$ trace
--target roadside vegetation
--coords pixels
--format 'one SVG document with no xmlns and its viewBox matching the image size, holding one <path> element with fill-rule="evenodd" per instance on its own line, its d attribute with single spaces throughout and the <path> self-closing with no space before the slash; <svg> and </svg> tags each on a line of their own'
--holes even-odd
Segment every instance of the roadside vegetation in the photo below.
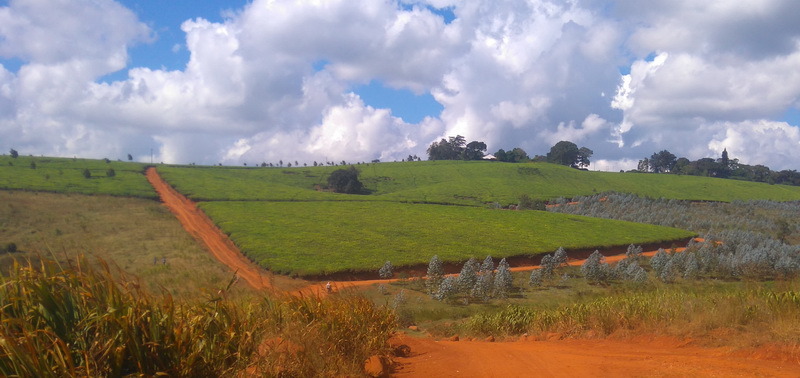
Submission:
<svg viewBox="0 0 800 378">
<path fill-rule="evenodd" d="M 433 254 L 447 263 L 460 263 L 472 257 L 491 255 L 501 257 L 538 255 L 563 247 L 569 249 L 598 248 L 636 243 L 652 243 L 677 240 L 687 240 L 696 234 L 679 229 L 535 211 L 507 211 L 473 207 L 381 202 L 318 201 L 314 202 L 239 202 L 217 201 L 200 203 L 200 207 L 223 229 L 251 260 L 271 270 L 286 274 L 312 275 L 327 274 L 343 271 L 377 271 L 388 259 L 395 267 L 424 266 Z"/>
<path fill-rule="evenodd" d="M 153 295 L 133 281 L 118 278 L 107 266 L 98 270 L 81 260 L 68 267 L 46 260 L 14 266 L 0 281 L 0 372 L 5 376 L 61 377 L 66 376 L 126 376 L 130 375 L 209 376 L 252 375 L 275 376 L 351 376 L 363 374 L 363 362 L 371 356 L 389 357 L 388 339 L 396 326 L 393 313 L 360 297 L 339 295 L 323 299 L 316 297 L 260 297 L 244 301 L 225 300 L 225 291 L 201 301 L 175 302 L 169 294 Z"/>
</svg>

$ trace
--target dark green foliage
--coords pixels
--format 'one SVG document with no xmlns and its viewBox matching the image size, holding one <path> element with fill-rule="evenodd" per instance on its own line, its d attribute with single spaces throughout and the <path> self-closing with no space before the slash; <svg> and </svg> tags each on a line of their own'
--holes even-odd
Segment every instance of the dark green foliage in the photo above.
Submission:
<svg viewBox="0 0 800 378">
<path fill-rule="evenodd" d="M 485 142 L 473 141 L 467 144 L 465 137 L 458 135 L 447 139 L 442 139 L 438 142 L 434 142 L 428 147 L 427 152 L 430 160 L 481 160 L 487 148 Z M 413 157 L 409 156 L 409 161 L 413 161 Z"/>
<path fill-rule="evenodd" d="M 109 168 L 106 172 L 106 176 L 109 177 L 115 177 L 116 175 L 116 173 L 114 169 L 113 168 Z"/>
<path fill-rule="evenodd" d="M 36 165 L 35 161 L 31 161 L 30 166 L 31 169 L 36 169 Z"/>
<path fill-rule="evenodd" d="M 132 155 L 131 154 L 127 154 L 127 159 L 128 161 L 132 161 L 133 159 Z"/>
<path fill-rule="evenodd" d="M 505 151 L 502 149 L 498 150 L 495 154 L 495 158 L 499 161 L 506 162 L 511 162 L 513 163 L 529 161 L 531 159 L 526 152 L 522 149 L 517 147 L 509 151 Z"/>
<path fill-rule="evenodd" d="M 552 163 L 569 166 L 575 168 L 586 168 L 590 163 L 589 159 L 592 155 L 593 151 L 585 147 L 578 148 L 575 143 L 568 141 L 561 141 L 556 143 L 547 154 L 547 161 Z"/>
<path fill-rule="evenodd" d="M 358 194 L 363 192 L 363 185 L 359 179 L 359 172 L 353 165 L 346 169 L 339 169 L 332 172 L 328 178 L 328 186 L 335 192 L 349 194 Z"/>
<path fill-rule="evenodd" d="M 666 150 L 662 150 L 662 151 L 655 153 L 651 156 L 649 160 L 650 170 L 655 173 L 664 173 L 671 172 L 676 164 L 676 156 Z"/>
<path fill-rule="evenodd" d="M 90 179 L 92 176 L 91 171 L 88 169 L 84 169 L 82 172 L 83 177 L 87 179 Z"/>
<path fill-rule="evenodd" d="M 18 151 L 17 152 L 14 148 L 10 149 L 10 155 L 11 157 L 16 159 L 19 156 Z"/>
<path fill-rule="evenodd" d="M 529 195 L 525 194 L 521 194 L 519 198 L 518 209 L 521 210 L 537 210 L 542 211 L 546 210 L 546 205 L 544 201 L 532 199 Z"/>
</svg>

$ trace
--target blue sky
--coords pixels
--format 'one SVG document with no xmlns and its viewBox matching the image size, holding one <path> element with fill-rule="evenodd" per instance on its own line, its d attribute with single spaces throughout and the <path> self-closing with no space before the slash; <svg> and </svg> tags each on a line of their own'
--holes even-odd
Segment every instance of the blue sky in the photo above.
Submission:
<svg viewBox="0 0 800 378">
<path fill-rule="evenodd" d="M 769 0 L 742 4 L 722 0 L 698 3 L 653 0 L 646 3 L 620 0 L 571 1 L 342 0 L 161 1 L 99 0 L 88 2 L 33 0 L 0 0 L 0 133 L 1 148 L 55 156 L 119 157 L 131 154 L 146 161 L 152 148 L 160 161 L 235 164 L 282 160 L 389 161 L 415 154 L 423 157 L 430 142 L 455 134 L 486 142 L 490 152 L 520 147 L 532 155 L 543 154 L 559 140 L 569 140 L 595 151 L 590 169 L 614 170 L 634 168 L 637 160 L 663 149 L 691 159 L 718 156 L 724 148 L 741 162 L 796 169 L 800 156 L 800 31 L 800 2 Z"/>
</svg>

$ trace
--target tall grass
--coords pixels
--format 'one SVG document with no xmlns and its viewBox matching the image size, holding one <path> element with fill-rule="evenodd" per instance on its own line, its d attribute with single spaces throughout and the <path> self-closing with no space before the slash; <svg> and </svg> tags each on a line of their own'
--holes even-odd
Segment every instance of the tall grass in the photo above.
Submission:
<svg viewBox="0 0 800 378">
<path fill-rule="evenodd" d="M 17 264 L 9 275 L 0 279 L 0 374 L 7 376 L 118 376 L 131 374 L 189 376 L 229 376 L 237 373 L 257 371 L 296 375 L 313 375 L 332 371 L 350 375 L 360 373 L 360 363 L 372 353 L 387 353 L 386 342 L 395 323 L 392 313 L 385 309 L 376 307 L 362 298 L 345 296 L 328 300 L 315 297 L 266 299 L 240 303 L 228 301 L 221 296 L 194 303 L 177 303 L 168 295 L 155 296 L 147 293 L 134 281 L 117 281 L 108 267 L 97 270 L 83 261 L 67 269 L 52 261 L 43 260 L 38 263 Z M 269 340 L 292 340 L 298 348 L 280 348 Z"/>
<path fill-rule="evenodd" d="M 575 303 L 552 309 L 537 310 L 525 307 L 511 306 L 492 314 L 479 314 L 466 321 L 464 326 L 467 331 L 478 334 L 509 335 L 532 334 L 554 332 L 567 336 L 580 336 L 589 330 L 599 335 L 607 335 L 620 331 L 663 333 L 684 337 L 704 336 L 718 329 L 735 329 L 740 333 L 749 333 L 754 337 L 772 342 L 777 341 L 793 345 L 800 345 L 800 292 L 793 289 L 786 290 L 765 288 L 728 292 L 720 292 L 708 290 L 684 290 L 668 287 L 646 292 L 629 292 L 619 295 L 600 298 L 584 303 Z"/>
</svg>

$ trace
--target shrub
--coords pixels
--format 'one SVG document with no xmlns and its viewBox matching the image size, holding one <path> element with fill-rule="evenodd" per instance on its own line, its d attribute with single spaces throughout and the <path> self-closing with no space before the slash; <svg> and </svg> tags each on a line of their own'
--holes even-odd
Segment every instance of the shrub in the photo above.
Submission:
<svg viewBox="0 0 800 378">
<path fill-rule="evenodd" d="M 355 194 L 361 193 L 363 190 L 363 184 L 358 180 L 359 172 L 353 165 L 346 169 L 339 169 L 332 172 L 328 178 L 328 185 L 333 191 L 338 193 Z"/>
<path fill-rule="evenodd" d="M 613 275 L 610 266 L 604 261 L 605 257 L 596 250 L 591 254 L 581 266 L 581 272 L 589 283 L 606 283 L 611 280 Z"/>
<path fill-rule="evenodd" d="M 529 279 L 529 285 L 533 287 L 539 287 L 543 285 L 542 273 L 541 269 L 534 269 L 531 273 Z"/>
<path fill-rule="evenodd" d="M 501 298 L 505 298 L 513 287 L 513 278 L 511 274 L 510 268 L 505 258 L 503 258 L 498 265 L 497 274 L 496 274 L 494 287 L 495 291 L 495 296 Z"/>
<path fill-rule="evenodd" d="M 109 168 L 106 172 L 106 176 L 109 177 L 115 177 L 116 173 L 114 169 L 113 168 Z"/>
<path fill-rule="evenodd" d="M 456 296 L 460 290 L 458 282 L 456 278 L 451 276 L 448 276 L 443 279 L 438 289 L 434 295 L 434 299 L 441 301 L 450 300 Z"/>
<path fill-rule="evenodd" d="M 470 293 L 472 288 L 474 287 L 478 277 L 477 273 L 479 268 L 478 264 L 475 259 L 471 258 L 465 262 L 457 278 L 459 291 L 468 294 Z"/>
<path fill-rule="evenodd" d="M 15 243 L 11 242 L 12 243 L 8 243 L 5 247 L 5 251 L 13 253 L 13 252 L 17 252 L 17 246 Z"/>
<path fill-rule="evenodd" d="M 91 172 L 89 169 L 84 169 L 82 172 L 83 177 L 87 179 L 90 179 L 92 177 Z"/>
<path fill-rule="evenodd" d="M 393 274 L 393 267 L 390 261 L 386 261 L 384 265 L 380 268 L 378 272 L 380 278 L 387 279 L 391 278 Z"/>
<path fill-rule="evenodd" d="M 437 255 L 434 255 L 430 261 L 428 267 L 427 271 L 427 275 L 426 286 L 429 294 L 433 294 L 437 292 L 442 282 L 444 274 L 443 266 Z"/>
</svg>

